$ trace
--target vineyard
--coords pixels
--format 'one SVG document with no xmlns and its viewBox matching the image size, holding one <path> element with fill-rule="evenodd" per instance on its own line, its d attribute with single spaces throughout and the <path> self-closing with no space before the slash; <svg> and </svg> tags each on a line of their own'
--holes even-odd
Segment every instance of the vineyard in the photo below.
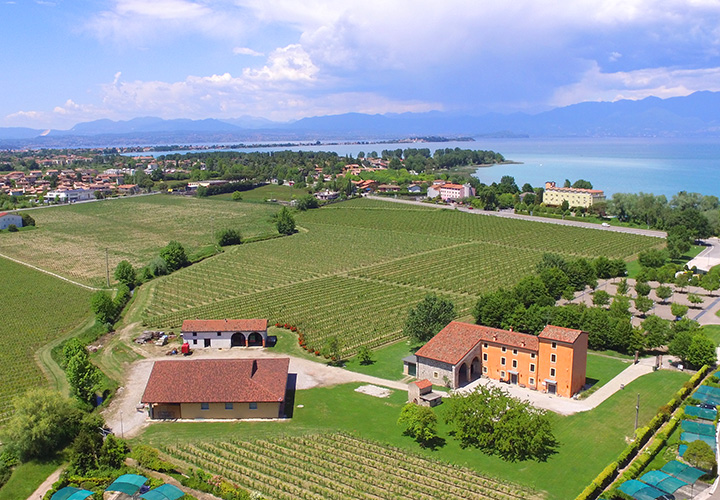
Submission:
<svg viewBox="0 0 720 500">
<path fill-rule="evenodd" d="M 90 291 L 89 291 L 5 259 L 0 259 L 0 274 L 3 278 L 2 300 L 0 304 L 0 337 L 3 341 L 3 347 L 0 351 L 0 366 L 3 366 L 3 375 L 0 379 L 0 423 L 10 416 L 12 398 L 29 388 L 42 386 L 47 383 L 34 358 L 36 350 L 76 326 L 89 316 Z"/>
<path fill-rule="evenodd" d="M 476 215 L 429 207 L 418 207 L 364 199 L 341 203 L 299 214 L 296 220 L 302 231 L 293 236 L 240 246 L 199 264 L 154 281 L 141 292 L 148 294 L 143 323 L 156 328 L 178 328 L 186 318 L 266 317 L 273 323 L 287 323 L 298 326 L 310 350 L 321 350 L 327 338 L 337 335 L 342 339 L 344 354 L 352 356 L 361 345 L 373 347 L 402 338 L 402 328 L 408 310 L 431 291 L 454 301 L 459 316 L 470 314 L 479 294 L 504 286 L 509 287 L 531 271 L 544 252 L 551 251 L 573 256 L 624 258 L 661 243 L 657 239 L 625 234 Z"/>
<path fill-rule="evenodd" d="M 119 261 L 127 260 L 136 266 L 146 265 L 172 238 L 180 241 L 189 252 L 215 242 L 214 231 L 226 227 L 238 228 L 245 237 L 275 232 L 269 217 L 279 209 L 275 206 L 200 199 L 190 197 L 154 195 L 33 210 L 32 215 L 37 224 L 37 229 L 0 238 L 0 253 L 34 265 L 74 280 L 93 285 L 104 285 L 106 272 L 106 248 L 111 272 Z"/>
<path fill-rule="evenodd" d="M 197 467 L 222 476 L 248 489 L 258 491 L 269 498 L 277 500 L 293 499 L 314 500 L 337 499 L 379 500 L 392 499 L 460 500 L 471 499 L 495 500 L 540 499 L 540 494 L 510 483 L 482 476 L 469 469 L 427 459 L 393 447 L 341 433 L 253 441 L 232 440 L 214 443 L 203 442 L 165 447 L 164 451 L 174 460 L 186 466 Z"/>
</svg>

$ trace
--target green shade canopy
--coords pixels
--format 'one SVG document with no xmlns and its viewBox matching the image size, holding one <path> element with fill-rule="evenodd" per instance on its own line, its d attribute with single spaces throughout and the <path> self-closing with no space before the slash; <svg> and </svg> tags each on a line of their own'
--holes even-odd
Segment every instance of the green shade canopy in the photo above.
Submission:
<svg viewBox="0 0 720 500">
<path fill-rule="evenodd" d="M 673 460 L 661 468 L 662 471 L 671 475 L 688 483 L 693 483 L 706 474 L 704 471 L 690 466 L 677 461 Z"/>
<path fill-rule="evenodd" d="M 690 420 L 681 420 L 681 426 L 683 431 L 701 435 L 710 436 L 714 438 L 716 433 L 716 429 L 714 425 L 706 423 L 702 423 Z"/>
<path fill-rule="evenodd" d="M 164 484 L 160 486 L 141 495 L 139 497 L 148 500 L 176 500 L 184 496 L 184 492 L 178 488 L 172 485 L 168 484 Z"/>
<path fill-rule="evenodd" d="M 717 410 L 711 409 L 702 408 L 695 406 L 687 406 L 684 410 L 685 414 L 689 416 L 696 417 L 707 420 L 714 421 L 717 414 Z"/>
<path fill-rule="evenodd" d="M 90 491 L 74 487 L 64 487 L 51 496 L 51 500 L 83 500 L 90 496 L 94 494 L 92 491 Z"/>
<path fill-rule="evenodd" d="M 148 479 L 144 477 L 136 474 L 125 474 L 118 477 L 105 491 L 118 491 L 130 495 L 134 495 L 139 491 L 141 487 Z"/>
<path fill-rule="evenodd" d="M 647 473 L 638 479 L 645 483 L 655 487 L 667 493 L 673 494 L 682 487 L 687 485 L 688 483 L 659 470 L 655 470 Z"/>
<path fill-rule="evenodd" d="M 659 489 L 637 480 L 630 480 L 620 485 L 619 490 L 626 494 L 631 496 L 637 500 L 653 500 L 668 495 Z"/>
</svg>

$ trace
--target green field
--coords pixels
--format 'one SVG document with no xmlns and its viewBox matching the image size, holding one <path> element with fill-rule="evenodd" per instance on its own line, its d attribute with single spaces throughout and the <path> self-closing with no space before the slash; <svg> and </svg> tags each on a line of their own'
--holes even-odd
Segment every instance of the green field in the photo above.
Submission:
<svg viewBox="0 0 720 500">
<path fill-rule="evenodd" d="M 347 432 L 362 438 L 378 441 L 434 459 L 469 468 L 487 477 L 498 477 L 536 489 L 547 491 L 550 499 L 564 500 L 575 497 L 595 476 L 626 447 L 625 438 L 633 434 L 636 396 L 640 394 L 640 425 L 645 425 L 657 411 L 690 376 L 678 372 L 660 371 L 641 377 L 592 411 L 569 416 L 550 414 L 555 434 L 560 443 L 559 452 L 544 463 L 529 462 L 509 463 L 472 449 L 461 449 L 456 441 L 450 436 L 444 422 L 439 425 L 439 434 L 447 443 L 433 451 L 420 448 L 411 438 L 404 436 L 396 423 L 400 410 L 407 398 L 404 392 L 396 391 L 387 399 L 374 398 L 354 391 L 358 384 L 298 391 L 295 398 L 296 405 L 292 419 L 284 422 L 193 423 L 155 423 L 138 440 L 160 447 L 178 448 L 188 444 L 219 443 L 238 438 L 246 440 L 288 438 L 307 434 Z M 441 423 L 448 405 L 441 405 L 435 409 Z"/>
<path fill-rule="evenodd" d="M 154 281 L 141 290 L 145 324 L 162 329 L 178 328 L 185 318 L 267 317 L 271 323 L 291 323 L 302 331 L 310 348 L 321 350 L 327 337 L 338 335 L 344 340 L 345 355 L 352 355 L 361 344 L 374 347 L 401 339 L 403 323 L 408 309 L 430 292 L 449 298 L 456 304 L 458 317 L 469 315 L 479 294 L 504 286 L 510 287 L 532 270 L 545 251 L 561 252 L 567 256 L 625 258 L 658 244 L 658 239 L 625 234 L 491 217 L 434 208 L 400 205 L 382 201 L 359 199 L 301 213 L 296 218 L 301 231 L 291 237 L 242 245 L 192 267 Z"/>
<path fill-rule="evenodd" d="M 247 191 L 240 192 L 244 201 L 251 202 L 265 202 L 273 199 L 283 201 L 289 201 L 294 198 L 308 194 L 308 190 L 291 187 L 287 185 L 276 185 L 270 184 Z M 231 200 L 232 193 L 214 196 L 213 198 L 220 200 Z"/>
<path fill-rule="evenodd" d="M 37 230 L 8 234 L 0 239 L 0 253 L 87 284 L 105 285 L 107 249 L 111 274 L 118 261 L 127 260 L 137 267 L 145 265 L 172 239 L 180 241 L 189 253 L 215 243 L 214 231 L 227 227 L 238 228 L 245 237 L 276 233 L 270 218 L 279 208 L 272 204 L 230 203 L 217 200 L 167 195 L 154 195 L 39 209 L 30 212 L 37 225 Z"/>
<path fill-rule="evenodd" d="M 3 281 L 0 305 L 1 316 L 0 327 L 0 337 L 3 341 L 3 347 L 0 351 L 0 364 L 3 368 L 3 373 L 0 379 L 0 422 L 8 417 L 12 398 L 29 388 L 46 385 L 47 382 L 35 360 L 36 351 L 42 346 L 59 337 L 84 321 L 90 314 L 90 291 L 10 261 L 0 258 L 0 275 Z"/>
</svg>

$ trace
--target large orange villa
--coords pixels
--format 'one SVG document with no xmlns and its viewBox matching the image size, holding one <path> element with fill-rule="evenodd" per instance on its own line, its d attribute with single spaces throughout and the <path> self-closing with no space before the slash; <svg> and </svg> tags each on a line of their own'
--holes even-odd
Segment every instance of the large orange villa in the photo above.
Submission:
<svg viewBox="0 0 720 500">
<path fill-rule="evenodd" d="M 434 384 L 458 388 L 483 376 L 493 379 L 565 397 L 571 397 L 580 391 L 585 384 L 588 337 L 584 331 L 548 325 L 538 336 L 517 332 L 453 321 L 430 340 L 411 357 L 405 359 L 406 371 L 420 379 L 428 379 Z"/>
</svg>

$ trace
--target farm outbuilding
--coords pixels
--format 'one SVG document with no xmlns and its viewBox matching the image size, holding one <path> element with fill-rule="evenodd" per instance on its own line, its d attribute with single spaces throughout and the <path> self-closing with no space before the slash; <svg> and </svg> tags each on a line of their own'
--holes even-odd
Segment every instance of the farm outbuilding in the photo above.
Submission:
<svg viewBox="0 0 720 500">
<path fill-rule="evenodd" d="M 264 358 L 260 359 L 213 359 L 156 361 L 154 365 L 141 402 L 149 404 L 150 418 L 157 419 L 217 419 L 278 418 L 283 416 L 288 376 L 289 358 Z"/>
<path fill-rule="evenodd" d="M 4 212 L 0 212 L 0 230 L 7 229 L 10 225 L 14 225 L 19 228 L 22 227 L 22 218 L 20 215 Z"/>
<path fill-rule="evenodd" d="M 267 319 L 214 319 L 212 320 L 185 320 L 182 325 L 182 338 L 193 348 L 223 348 L 261 346 L 265 347 L 268 341 L 267 326 Z"/>
</svg>

